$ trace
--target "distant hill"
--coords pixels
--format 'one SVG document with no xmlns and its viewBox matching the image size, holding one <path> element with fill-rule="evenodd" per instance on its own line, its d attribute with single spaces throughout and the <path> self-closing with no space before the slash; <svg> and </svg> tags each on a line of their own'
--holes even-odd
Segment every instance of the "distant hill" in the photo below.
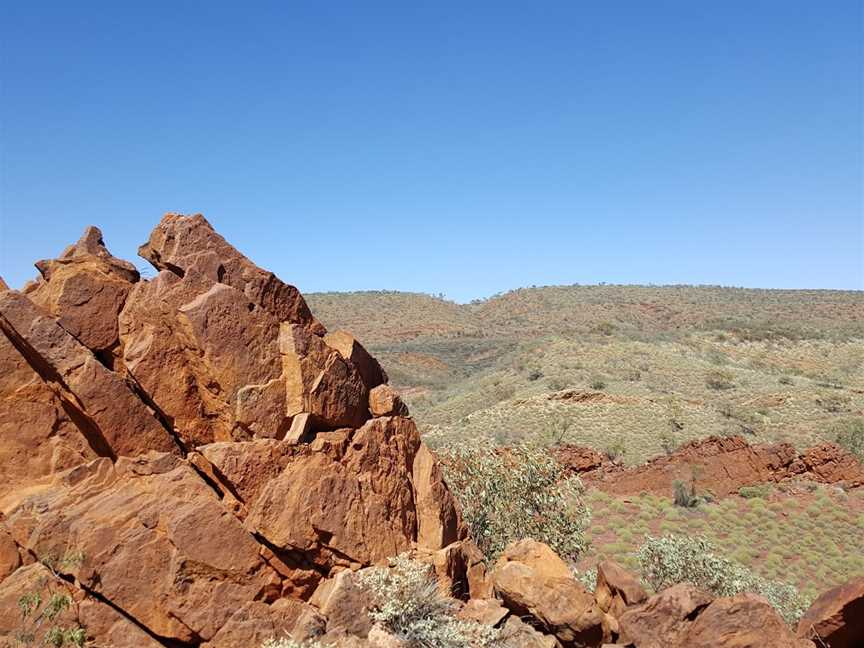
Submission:
<svg viewBox="0 0 864 648">
<path fill-rule="evenodd" d="M 438 443 L 466 435 L 488 435 L 507 443 L 521 438 L 561 439 L 615 452 L 623 450 L 626 462 L 640 462 L 667 446 L 711 434 L 743 433 L 754 441 L 787 440 L 801 447 L 835 434 L 864 415 L 864 293 L 855 291 L 767 290 L 714 287 L 601 285 L 526 288 L 461 306 L 426 294 L 381 291 L 307 294 L 313 312 L 329 327 L 350 329 L 381 359 L 395 384 L 401 388 L 429 442 Z"/>
</svg>

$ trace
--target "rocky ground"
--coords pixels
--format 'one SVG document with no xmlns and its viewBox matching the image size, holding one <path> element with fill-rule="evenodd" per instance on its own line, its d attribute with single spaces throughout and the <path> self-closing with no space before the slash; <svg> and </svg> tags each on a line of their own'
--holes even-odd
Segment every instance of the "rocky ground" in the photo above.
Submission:
<svg viewBox="0 0 864 648">
<path fill-rule="evenodd" d="M 853 580 L 820 596 L 794 629 L 763 599 L 750 593 L 718 597 L 684 582 L 651 594 L 619 564 L 600 562 L 592 592 L 547 545 L 528 538 L 512 544 L 494 561 L 487 561 L 470 537 L 435 454 L 427 447 L 381 365 L 346 331 L 326 331 L 296 289 L 254 264 L 219 236 L 204 218 L 168 214 L 139 251 L 159 273 L 143 281 L 134 266 L 111 255 L 95 227 L 56 259 L 36 263 L 41 276 L 19 292 L 0 284 L 0 554 L 0 640 L 9 645 L 247 648 L 273 641 L 290 648 L 301 644 L 391 648 L 478 646 L 683 646 L 848 647 L 864 642 L 864 579 Z M 749 481 L 808 475 L 819 481 L 860 485 L 860 467 L 833 446 L 798 454 L 792 447 L 752 448 L 731 439 L 684 450 L 703 460 L 718 488 L 729 491 Z M 561 458 L 568 467 L 616 492 L 666 488 L 676 469 L 662 459 L 632 473 L 599 462 L 587 472 L 575 449 Z M 735 472 L 718 468 L 717 455 L 734 457 Z"/>
</svg>

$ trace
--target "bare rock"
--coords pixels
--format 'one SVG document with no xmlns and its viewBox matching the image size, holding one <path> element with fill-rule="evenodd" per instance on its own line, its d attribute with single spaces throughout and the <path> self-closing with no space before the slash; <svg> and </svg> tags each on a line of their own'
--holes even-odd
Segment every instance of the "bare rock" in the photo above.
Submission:
<svg viewBox="0 0 864 648">
<path fill-rule="evenodd" d="M 319 429 L 332 429 L 342 427 L 359 427 L 369 418 L 368 405 L 368 392 L 357 370 L 336 351 L 330 347 L 321 339 L 299 325 L 284 322 L 278 335 L 286 386 L 286 413 L 291 417 L 304 413 L 310 414 Z"/>
<path fill-rule="evenodd" d="M 338 330 L 324 335 L 324 340 L 328 346 L 338 351 L 343 358 L 351 363 L 359 372 L 368 391 L 388 381 L 388 376 L 375 358 L 347 331 Z"/>
<path fill-rule="evenodd" d="M 280 599 L 271 605 L 258 601 L 250 601 L 235 612 L 209 642 L 202 644 L 202 648 L 226 648 L 259 647 L 266 641 L 286 636 L 290 636 L 299 641 L 310 639 L 324 633 L 325 620 L 313 607 L 300 601 L 285 599 Z"/>
<path fill-rule="evenodd" d="M 316 591 L 311 600 L 321 611 L 327 620 L 326 632 L 335 633 L 342 632 L 363 638 L 367 637 L 373 625 L 369 615 L 369 608 L 370 602 L 368 594 L 360 587 L 358 573 L 347 570 L 343 570 L 334 577 L 323 582 Z"/>
<path fill-rule="evenodd" d="M 128 383 L 104 366 L 90 351 L 59 325 L 57 321 L 23 295 L 14 291 L 0 292 L 0 329 L 32 368 L 58 395 L 68 416 L 72 418 L 94 452 L 101 456 L 134 455 L 151 450 L 176 451 L 177 445 L 173 438 L 136 394 Z"/>
<path fill-rule="evenodd" d="M 0 331 L 0 437 L 3 441 L 0 445 L 0 510 L 6 507 L 3 500 L 15 497 L 20 488 L 78 464 L 96 458 L 97 453 L 74 421 L 74 408 L 59 397 L 56 390 L 43 380 L 4 334 Z"/>
<path fill-rule="evenodd" d="M 113 257 L 105 246 L 99 228 L 87 227 L 79 242 L 68 247 L 57 259 L 40 261 L 35 264 L 42 276 L 41 280 L 30 285 L 26 293 L 29 298 L 57 319 L 62 326 L 82 344 L 105 359 L 109 357 L 107 353 L 115 348 L 119 342 L 117 318 L 134 283 L 139 280 L 139 273 L 131 263 Z"/>
<path fill-rule="evenodd" d="M 690 628 L 694 618 L 712 602 L 713 597 L 688 583 L 682 583 L 666 589 L 651 597 L 644 603 L 626 610 L 618 620 L 620 636 L 619 643 L 632 644 L 637 648 L 667 648 L 680 646 L 680 640 Z"/>
<path fill-rule="evenodd" d="M 213 255 L 219 260 L 216 268 L 218 281 L 239 290 L 253 303 L 264 309 L 280 322 L 294 322 L 320 336 L 327 331 L 312 315 L 302 296 L 296 288 L 282 282 L 272 273 L 261 269 L 240 253 L 215 231 L 207 220 L 200 214 L 189 217 L 178 214 L 166 214 L 152 232 L 148 241 L 139 248 L 139 254 L 160 270 L 166 270 L 181 276 L 197 263 L 202 256 Z"/>
<path fill-rule="evenodd" d="M 564 646 L 600 646 L 604 637 L 603 616 L 593 597 L 569 572 L 565 565 L 547 546 L 528 540 L 511 545 L 502 555 L 495 567 L 492 577 L 496 593 L 508 609 L 519 616 L 533 618 L 547 632 L 554 635 Z"/>
<path fill-rule="evenodd" d="M 510 616 L 504 625 L 501 633 L 503 645 L 515 648 L 561 648 L 561 643 L 553 636 L 544 634 L 525 622 L 517 616 Z"/>
<path fill-rule="evenodd" d="M 472 599 L 479 600 L 493 597 L 491 582 L 485 564 L 485 557 L 471 539 L 465 539 L 453 543 L 441 549 L 431 550 L 419 547 L 415 553 L 416 559 L 429 565 L 433 568 L 442 591 L 445 595 L 462 600 Z"/>
<path fill-rule="evenodd" d="M 674 646 L 684 648 L 691 646 L 698 646 L 706 648 L 813 648 L 813 644 L 808 640 L 801 640 L 796 637 L 770 604 L 762 598 L 753 594 L 740 594 L 733 597 L 718 598 L 700 612 L 685 634 L 678 639 Z"/>
<path fill-rule="evenodd" d="M 369 408 L 373 416 L 389 416 L 393 415 L 408 416 L 408 408 L 402 401 L 397 391 L 389 385 L 383 384 L 372 389 L 369 393 Z"/>
<path fill-rule="evenodd" d="M 475 621 L 482 624 L 495 627 L 499 625 L 510 612 L 497 599 L 471 599 L 466 604 L 458 613 L 458 617 L 463 619 Z"/>
<path fill-rule="evenodd" d="M 627 607 L 640 604 L 647 600 L 648 596 L 636 577 L 629 573 L 617 563 L 611 560 L 605 560 L 597 565 L 597 584 L 595 590 L 595 597 L 601 610 L 610 614 L 616 619 L 620 617 Z"/>
<path fill-rule="evenodd" d="M 816 599 L 798 623 L 797 635 L 802 638 L 812 639 L 820 646 L 824 644 L 829 648 L 851 648 L 864 645 L 864 578 L 856 578 L 825 592 Z"/>
<path fill-rule="evenodd" d="M 454 497 L 444 483 L 440 464 L 434 454 L 426 445 L 421 443 L 413 460 L 412 477 L 415 493 L 415 501 L 418 520 L 417 545 L 422 548 L 439 549 L 467 536 L 467 530 L 462 523 Z"/>
<path fill-rule="evenodd" d="M 78 554 L 83 557 L 82 563 L 57 566 L 63 574 L 80 582 L 83 587 L 98 594 L 161 637 L 186 642 L 211 639 L 235 611 L 251 599 L 273 600 L 280 592 L 279 576 L 260 558 L 259 546 L 235 517 L 221 506 L 218 496 L 185 461 L 169 454 L 155 454 L 134 459 L 121 458 L 115 466 L 103 458 L 59 475 L 55 484 L 24 499 L 8 516 L 8 526 L 15 540 L 34 556 Z"/>
<path fill-rule="evenodd" d="M 253 436 L 277 437 L 287 431 L 290 420 L 286 412 L 281 356 L 279 352 L 279 322 L 265 310 L 256 306 L 241 292 L 227 285 L 217 283 L 212 265 L 218 262 L 211 257 L 201 257 L 202 265 L 190 268 L 182 278 L 164 271 L 152 281 L 140 282 L 131 293 L 119 318 L 124 366 L 160 411 L 171 421 L 177 433 L 189 447 L 213 442 L 249 438 Z"/>
<path fill-rule="evenodd" d="M 135 624 L 109 606 L 56 577 L 40 563 L 33 563 L 20 568 L 0 583 L 0 642 L 5 638 L 14 639 L 17 633 L 25 629 L 18 604 L 22 596 L 40 594 L 44 603 L 51 593 L 69 597 L 72 603 L 49 623 L 35 624 L 29 627 L 34 630 L 33 645 L 48 645 L 47 633 L 52 626 L 68 628 L 85 628 L 88 644 L 98 648 L 163 648 L 160 643 Z"/>
<path fill-rule="evenodd" d="M 316 452 L 309 446 L 299 446 L 300 451 L 279 475 L 266 484 L 255 501 L 251 503 L 246 527 L 280 549 L 293 549 L 316 555 L 327 570 L 335 566 L 367 565 L 409 549 L 417 536 L 417 515 L 413 500 L 412 465 L 421 441 L 411 419 L 394 417 L 371 420 L 354 433 L 344 455 L 337 461 L 323 452 Z"/>
</svg>

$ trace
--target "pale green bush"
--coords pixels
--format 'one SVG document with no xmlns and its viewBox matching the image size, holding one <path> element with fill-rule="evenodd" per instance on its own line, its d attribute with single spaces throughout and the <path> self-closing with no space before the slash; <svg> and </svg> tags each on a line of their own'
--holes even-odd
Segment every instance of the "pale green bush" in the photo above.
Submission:
<svg viewBox="0 0 864 648">
<path fill-rule="evenodd" d="M 265 642 L 261 645 L 261 648 L 326 648 L 318 642 L 299 642 L 287 637 L 284 638 L 272 639 Z"/>
<path fill-rule="evenodd" d="M 564 559 L 575 560 L 586 548 L 585 530 L 590 520 L 590 513 L 583 499 L 584 489 L 578 477 L 563 479 L 560 465 L 547 448 L 519 444 L 504 450 L 484 441 L 463 442 L 457 445 L 440 449 L 438 453 L 444 463 L 447 482 L 461 504 L 463 517 L 470 530 L 470 535 L 490 560 L 494 560 L 507 545 L 516 540 L 531 538 L 546 543 Z"/>
<path fill-rule="evenodd" d="M 774 607 L 787 622 L 794 624 L 806 611 L 808 604 L 799 594 L 796 588 L 784 583 L 769 581 L 755 574 L 743 565 L 716 554 L 716 550 L 705 538 L 697 537 L 668 535 L 659 538 L 649 537 L 639 550 L 638 555 L 643 579 L 656 591 L 681 582 L 689 582 L 717 596 L 730 596 L 740 593 L 749 592 L 761 595 Z"/>
<path fill-rule="evenodd" d="M 455 617 L 455 601 L 443 595 L 439 586 L 428 565 L 415 561 L 403 555 L 392 559 L 390 567 L 374 567 L 360 573 L 359 581 L 362 588 L 368 592 L 372 603 L 370 618 L 412 648 L 485 648 L 493 646 L 498 639 L 498 631 L 493 628 L 469 621 L 460 620 Z"/>
</svg>

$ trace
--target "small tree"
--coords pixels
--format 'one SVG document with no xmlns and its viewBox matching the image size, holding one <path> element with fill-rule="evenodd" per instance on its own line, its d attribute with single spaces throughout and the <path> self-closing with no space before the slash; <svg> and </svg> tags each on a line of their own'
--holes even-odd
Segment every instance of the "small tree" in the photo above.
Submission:
<svg viewBox="0 0 864 648">
<path fill-rule="evenodd" d="M 496 448 L 488 441 L 474 441 L 451 446 L 438 450 L 444 464 L 447 482 L 460 502 L 463 516 L 473 539 L 490 560 L 494 560 L 509 543 L 524 538 L 531 538 L 545 543 L 565 559 L 575 560 L 586 548 L 585 531 L 590 520 L 590 513 L 583 499 L 584 488 L 578 477 L 562 478 L 561 466 L 546 448 L 524 444 L 506 448 Z"/>
</svg>

